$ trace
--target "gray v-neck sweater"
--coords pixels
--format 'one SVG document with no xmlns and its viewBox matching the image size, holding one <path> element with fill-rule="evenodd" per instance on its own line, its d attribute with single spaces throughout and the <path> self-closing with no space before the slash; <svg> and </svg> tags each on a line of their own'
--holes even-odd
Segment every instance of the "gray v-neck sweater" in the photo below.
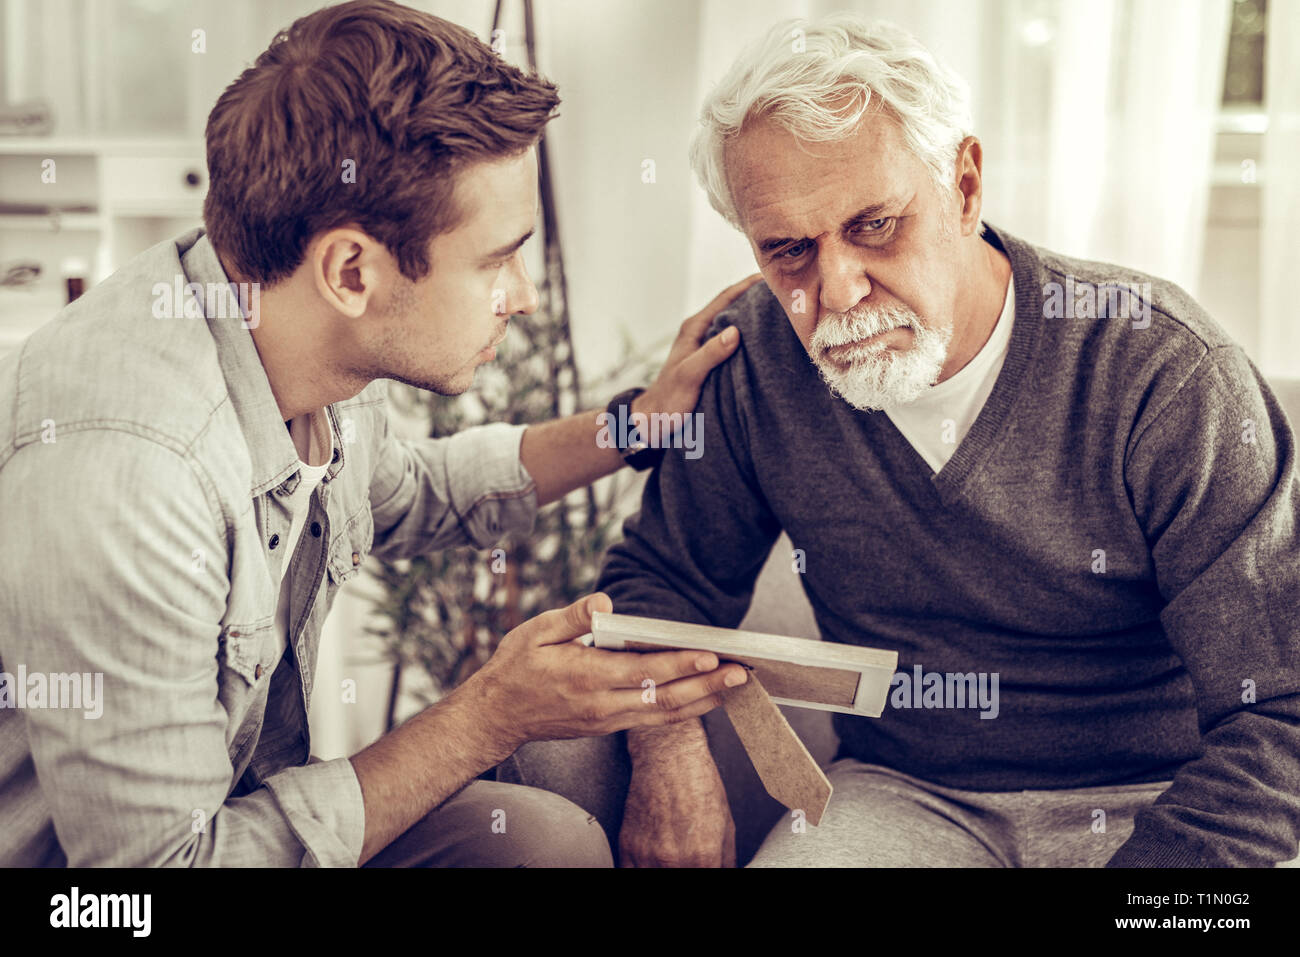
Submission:
<svg viewBox="0 0 1300 957">
<path fill-rule="evenodd" d="M 1016 313 L 1007 357 L 988 400 L 947 464 L 936 475 L 884 414 L 860 412 L 830 394 L 766 284 L 754 286 L 717 320 L 742 331 L 739 352 L 711 374 L 702 390 L 703 454 L 694 459 L 672 449 L 646 484 L 641 510 L 607 554 L 598 585 L 622 613 L 735 627 L 746 612 L 757 573 L 781 529 L 805 557 L 801 579 L 824 639 L 898 650 L 900 685 L 929 672 L 997 677 L 997 707 L 926 707 L 920 691 L 894 691 L 881 719 L 835 715 L 843 755 L 891 767 L 941 785 L 972 790 L 1046 789 L 1174 780 L 1154 806 L 1144 810 L 1111 865 L 1266 865 L 1295 857 L 1300 834 L 1300 494 L 1295 437 L 1274 395 L 1239 347 L 1178 286 L 1121 267 L 1064 258 L 986 226 L 986 238 L 1012 262 Z M 1140 290 L 1140 302 L 1104 294 L 1107 284 Z M 1099 290 L 1096 319 L 1086 305 L 1086 283 Z M 956 704 L 936 693 L 929 704 Z"/>
</svg>

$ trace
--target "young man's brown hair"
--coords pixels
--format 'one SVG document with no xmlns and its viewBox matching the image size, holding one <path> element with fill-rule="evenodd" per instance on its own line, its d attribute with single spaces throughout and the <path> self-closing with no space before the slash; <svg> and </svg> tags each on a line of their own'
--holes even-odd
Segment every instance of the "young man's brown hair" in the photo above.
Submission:
<svg viewBox="0 0 1300 957">
<path fill-rule="evenodd" d="M 324 230 L 353 223 L 386 246 L 406 278 L 417 281 L 429 271 L 428 245 L 434 236 L 455 227 L 463 212 L 452 202 L 456 173 L 468 163 L 517 154 L 535 142 L 560 101 L 553 84 L 507 64 L 467 29 L 387 0 L 356 0 L 311 13 L 277 34 L 266 51 L 225 90 L 209 116 L 206 134 L 210 185 L 203 213 L 211 243 L 240 278 L 270 286 L 290 275 L 302 261 L 309 238 Z"/>
</svg>

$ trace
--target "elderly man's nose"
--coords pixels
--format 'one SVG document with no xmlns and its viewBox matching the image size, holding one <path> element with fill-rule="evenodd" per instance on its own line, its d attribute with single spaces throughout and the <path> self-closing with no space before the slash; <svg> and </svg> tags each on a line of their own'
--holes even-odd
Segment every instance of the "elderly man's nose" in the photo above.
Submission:
<svg viewBox="0 0 1300 957">
<path fill-rule="evenodd" d="M 838 261 L 834 259 L 824 260 L 821 278 L 820 304 L 826 311 L 836 313 L 845 313 L 870 296 L 872 289 L 871 281 L 860 264 L 846 257 Z"/>
</svg>

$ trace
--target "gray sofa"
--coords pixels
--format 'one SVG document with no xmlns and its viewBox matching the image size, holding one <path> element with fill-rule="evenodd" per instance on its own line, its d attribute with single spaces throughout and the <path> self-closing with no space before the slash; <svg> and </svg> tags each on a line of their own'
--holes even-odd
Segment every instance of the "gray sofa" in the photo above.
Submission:
<svg viewBox="0 0 1300 957">
<path fill-rule="evenodd" d="M 615 848 L 630 768 L 620 734 L 604 738 L 557 742 L 539 742 L 526 746 L 498 769 L 498 779 L 539 786 L 560 793 L 599 817 Z M 718 708 L 703 719 L 713 754 L 725 787 L 736 824 L 737 864 L 743 866 L 754 854 L 766 834 L 786 810 L 766 794 L 723 710 Z M 759 576 L 749 612 L 739 627 L 749 630 L 820 639 L 811 607 L 792 568 L 792 545 L 782 534 Z M 828 712 L 785 707 L 781 709 L 812 754 L 823 766 L 831 762 L 839 745 Z M 1272 384 L 1295 430 L 1300 423 L 1300 380 L 1282 380 Z M 1284 866 L 1300 867 L 1300 857 Z"/>
</svg>

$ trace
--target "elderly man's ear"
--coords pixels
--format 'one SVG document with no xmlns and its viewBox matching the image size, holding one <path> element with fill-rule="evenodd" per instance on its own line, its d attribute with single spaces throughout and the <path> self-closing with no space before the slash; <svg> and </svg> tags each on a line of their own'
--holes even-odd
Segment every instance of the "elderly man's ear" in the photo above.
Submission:
<svg viewBox="0 0 1300 957">
<path fill-rule="evenodd" d="M 968 136 L 960 144 L 955 168 L 957 195 L 951 199 L 956 203 L 961 235 L 966 236 L 979 229 L 982 200 L 982 148 L 977 136 Z"/>
</svg>

